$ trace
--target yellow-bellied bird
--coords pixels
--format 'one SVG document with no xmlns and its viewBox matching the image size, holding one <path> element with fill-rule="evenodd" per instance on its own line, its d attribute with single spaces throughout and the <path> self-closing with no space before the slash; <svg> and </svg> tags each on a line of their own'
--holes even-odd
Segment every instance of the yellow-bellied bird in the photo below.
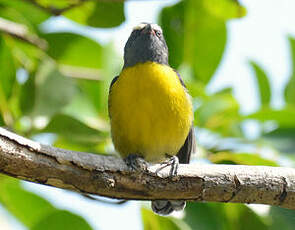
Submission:
<svg viewBox="0 0 295 230">
<path fill-rule="evenodd" d="M 190 156 L 194 150 L 195 142 L 193 128 L 193 111 L 191 99 L 179 74 L 168 65 L 168 49 L 161 29 L 157 24 L 142 23 L 134 28 L 124 48 L 124 65 L 120 75 L 114 78 L 110 86 L 109 99 L 109 114 L 111 122 L 111 132 L 113 143 L 115 148 L 126 161 L 129 166 L 134 166 L 133 162 L 139 157 L 148 162 L 161 163 L 166 162 L 167 157 L 172 157 L 167 161 L 172 167 L 177 169 L 178 163 L 189 164 Z M 183 210 L 186 201 L 156 200 L 151 203 L 153 211 L 162 215 L 167 215 L 176 210 Z M 172 170 L 172 176 L 178 172 Z"/>
</svg>

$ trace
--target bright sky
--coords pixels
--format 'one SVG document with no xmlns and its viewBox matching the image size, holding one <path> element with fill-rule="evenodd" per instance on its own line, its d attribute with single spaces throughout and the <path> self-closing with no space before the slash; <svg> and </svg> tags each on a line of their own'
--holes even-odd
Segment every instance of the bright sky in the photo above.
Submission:
<svg viewBox="0 0 295 230">
<path fill-rule="evenodd" d="M 233 20 L 228 23 L 228 46 L 224 55 L 224 58 L 213 80 L 208 88 L 209 92 L 213 92 L 226 86 L 233 86 L 235 95 L 243 106 L 242 112 L 247 113 L 252 112 L 257 109 L 258 103 L 256 99 L 256 95 L 254 79 L 250 68 L 248 64 L 248 60 L 256 60 L 267 72 L 272 81 L 272 87 L 275 93 L 273 96 L 273 104 L 276 106 L 282 106 L 282 90 L 290 74 L 290 58 L 289 48 L 287 40 L 288 35 L 295 37 L 295 13 L 294 15 L 295 4 L 295 0 L 262 0 L 256 1 L 244 0 L 240 2 L 248 8 L 248 15 L 244 18 L 240 20 Z M 82 216 L 91 224 L 94 229 L 124 229 L 137 230 L 141 228 L 140 212 L 139 211 L 141 202 L 128 202 L 128 204 L 121 206 L 117 206 L 105 205 L 87 200 L 76 194 L 48 187 L 28 183 L 24 183 L 27 188 L 43 195 L 58 207 L 68 209 Z M 141 22 L 156 22 L 156 17 L 159 11 L 163 6 L 173 4 L 178 1 L 170 1 L 131 1 L 126 3 L 126 9 L 127 20 L 120 28 L 106 30 L 98 29 L 83 29 L 74 25 L 63 19 L 50 20 L 46 25 L 49 31 L 69 30 L 79 32 L 88 35 L 101 42 L 105 42 L 110 40 L 114 40 L 122 55 L 124 45 L 133 26 Z M 8 218 L 8 222 L 13 222 L 14 229 L 19 230 L 23 228 L 15 224 L 12 218 Z M 6 215 L 4 210 L 0 208 L 0 216 Z"/>
</svg>

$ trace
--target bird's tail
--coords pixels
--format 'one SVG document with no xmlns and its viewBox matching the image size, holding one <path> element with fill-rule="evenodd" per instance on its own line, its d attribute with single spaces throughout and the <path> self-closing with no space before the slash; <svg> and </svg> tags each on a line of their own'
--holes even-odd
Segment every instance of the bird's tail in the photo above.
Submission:
<svg viewBox="0 0 295 230">
<path fill-rule="evenodd" d="M 174 211 L 179 211 L 183 210 L 186 204 L 186 202 L 182 200 L 154 200 L 156 201 L 152 201 L 151 206 L 152 206 L 152 210 L 156 213 L 160 215 L 168 215 L 172 213 Z"/>
</svg>

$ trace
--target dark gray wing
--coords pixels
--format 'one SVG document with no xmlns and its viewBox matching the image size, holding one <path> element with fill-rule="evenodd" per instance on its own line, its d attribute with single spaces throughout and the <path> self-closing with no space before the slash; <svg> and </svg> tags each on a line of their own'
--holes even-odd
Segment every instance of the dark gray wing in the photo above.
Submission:
<svg viewBox="0 0 295 230">
<path fill-rule="evenodd" d="M 109 94 L 110 96 L 112 86 L 113 86 L 116 81 L 118 80 L 119 76 L 115 76 L 117 77 L 114 77 L 110 85 L 109 90 Z M 110 105 L 111 107 L 110 101 L 108 98 L 108 112 L 110 109 Z M 109 112 L 109 117 L 111 117 L 110 114 Z"/>
<path fill-rule="evenodd" d="M 186 164 L 188 164 L 190 161 L 191 153 L 193 153 L 194 152 L 196 147 L 196 143 L 194 131 L 193 125 L 192 125 L 188 135 L 183 146 L 182 146 L 177 155 L 178 159 L 179 159 L 179 163 Z M 179 73 L 175 70 L 174 71 L 176 72 L 179 79 L 179 80 L 185 89 L 186 87 Z"/>
<path fill-rule="evenodd" d="M 173 69 L 174 71 L 177 75 L 179 79 L 179 80 L 183 87 L 187 89 L 185 84 L 180 75 L 175 69 Z"/>
<path fill-rule="evenodd" d="M 111 83 L 109 89 L 109 93 L 111 89 L 111 88 L 113 85 L 117 80 L 119 76 L 115 76 L 117 77 L 114 77 Z"/>
<path fill-rule="evenodd" d="M 184 144 L 179 151 L 177 155 L 178 159 L 179 159 L 179 163 L 186 164 L 188 164 L 190 161 L 191 154 L 195 151 L 195 148 L 196 144 L 194 130 L 193 126 L 192 126 L 186 139 Z"/>
</svg>

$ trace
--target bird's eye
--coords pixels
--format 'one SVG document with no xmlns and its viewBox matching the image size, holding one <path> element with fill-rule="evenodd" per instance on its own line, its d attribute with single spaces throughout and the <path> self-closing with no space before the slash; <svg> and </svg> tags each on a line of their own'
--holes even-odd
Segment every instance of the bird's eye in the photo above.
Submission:
<svg viewBox="0 0 295 230">
<path fill-rule="evenodd" d="M 155 30 L 155 34 L 159 37 L 161 36 L 161 32 L 159 30 Z"/>
</svg>

